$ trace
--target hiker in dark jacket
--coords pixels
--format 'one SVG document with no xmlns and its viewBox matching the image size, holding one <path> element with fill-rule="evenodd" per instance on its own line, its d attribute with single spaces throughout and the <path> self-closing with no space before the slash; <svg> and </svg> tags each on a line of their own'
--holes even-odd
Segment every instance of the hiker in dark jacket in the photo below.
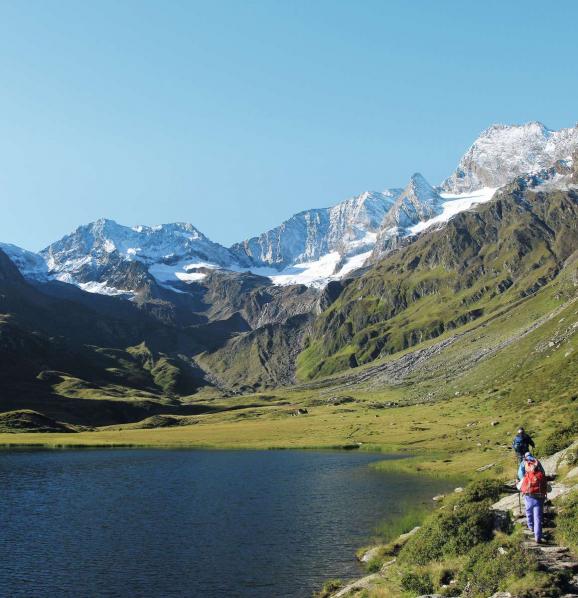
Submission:
<svg viewBox="0 0 578 598">
<path fill-rule="evenodd" d="M 516 454 L 519 464 L 523 461 L 525 455 L 530 449 L 530 447 L 535 448 L 535 444 L 532 438 L 525 432 L 524 428 L 520 427 L 513 441 L 512 446 Z"/>
<path fill-rule="evenodd" d="M 523 460 L 524 470 L 524 476 L 519 486 L 519 490 L 524 496 L 526 517 L 529 530 L 533 533 L 537 543 L 541 543 L 542 539 L 542 531 L 544 503 L 547 497 L 547 482 L 543 467 L 536 458 L 531 455 L 526 455 Z"/>
</svg>

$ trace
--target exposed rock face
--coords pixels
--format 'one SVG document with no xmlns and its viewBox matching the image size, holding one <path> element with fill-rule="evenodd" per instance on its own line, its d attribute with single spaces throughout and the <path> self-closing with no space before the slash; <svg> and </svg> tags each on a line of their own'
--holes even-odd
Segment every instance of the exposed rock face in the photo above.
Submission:
<svg viewBox="0 0 578 598">
<path fill-rule="evenodd" d="M 549 130 L 540 122 L 533 122 L 522 125 L 493 125 L 482 133 L 461 159 L 456 170 L 442 185 L 444 190 L 453 193 L 462 193 L 485 187 L 499 187 L 508 183 L 521 174 L 540 170 L 550 167 L 555 161 L 568 159 L 578 146 L 578 126 L 556 131 Z"/>
<path fill-rule="evenodd" d="M 377 232 L 384 218 L 401 192 L 401 189 L 391 189 L 383 192 L 366 192 L 329 208 L 310 210 L 297 214 L 277 227 L 258 236 L 232 246 L 231 251 L 241 259 L 248 259 L 257 266 L 271 266 L 280 269 L 294 263 L 313 261 L 330 252 L 336 251 L 343 255 L 354 255 L 371 249 Z"/>
<path fill-rule="evenodd" d="M 419 222 L 426 221 L 440 213 L 443 200 L 437 190 L 433 188 L 420 173 L 415 173 L 406 187 L 397 199 L 381 223 L 371 258 L 374 261 L 392 249 L 396 248 L 408 234 L 408 229 Z"/>
<path fill-rule="evenodd" d="M 67 282 L 109 282 L 104 277 L 110 275 L 112 269 L 121 261 L 139 262 L 148 266 L 155 264 L 172 265 L 183 260 L 200 263 L 209 262 L 216 265 L 229 266 L 237 262 L 227 249 L 211 241 L 190 224 L 178 223 L 150 227 L 140 226 L 132 228 L 120 225 L 111 220 L 102 219 L 80 227 L 74 232 L 51 245 L 41 252 L 51 273 L 61 280 Z"/>
</svg>

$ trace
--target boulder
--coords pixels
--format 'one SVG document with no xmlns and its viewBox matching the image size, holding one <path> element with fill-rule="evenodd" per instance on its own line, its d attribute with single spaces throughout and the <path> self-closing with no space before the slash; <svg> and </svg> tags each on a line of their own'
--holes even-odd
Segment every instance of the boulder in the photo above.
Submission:
<svg viewBox="0 0 578 598">
<path fill-rule="evenodd" d="M 420 528 L 420 526 L 417 526 L 413 528 L 413 529 L 406 533 L 400 535 L 397 541 L 397 542 L 401 542 L 403 543 L 406 541 L 417 532 Z"/>
<path fill-rule="evenodd" d="M 383 546 L 376 546 L 369 548 L 359 559 L 360 561 L 364 563 L 368 563 L 374 559 L 379 556 L 379 552 L 382 547 Z"/>
<path fill-rule="evenodd" d="M 562 463 L 567 454 L 568 453 L 578 448 L 578 441 L 576 441 L 568 447 L 546 458 L 540 460 L 545 470 L 547 476 L 554 476 L 557 474 L 558 468 Z"/>
</svg>

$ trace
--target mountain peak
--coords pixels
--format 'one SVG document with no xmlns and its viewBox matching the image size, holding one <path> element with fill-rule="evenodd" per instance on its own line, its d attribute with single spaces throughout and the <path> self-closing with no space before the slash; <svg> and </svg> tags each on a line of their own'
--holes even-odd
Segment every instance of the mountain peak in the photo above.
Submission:
<svg viewBox="0 0 578 598">
<path fill-rule="evenodd" d="M 474 142 L 461 159 L 456 170 L 442 185 L 444 190 L 454 193 L 470 192 L 486 187 L 496 188 L 506 184 L 521 174 L 535 172 L 549 167 L 556 161 L 570 157 L 578 144 L 578 127 L 555 130 L 551 130 L 537 120 L 520 125 L 512 125 L 494 124 L 483 132 Z"/>
</svg>

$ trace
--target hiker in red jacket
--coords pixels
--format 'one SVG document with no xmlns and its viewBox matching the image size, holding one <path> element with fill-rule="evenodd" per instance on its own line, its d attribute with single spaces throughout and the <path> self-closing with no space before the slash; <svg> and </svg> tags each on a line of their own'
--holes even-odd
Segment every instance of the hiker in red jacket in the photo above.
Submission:
<svg viewBox="0 0 578 598">
<path fill-rule="evenodd" d="M 542 543 L 542 533 L 544 504 L 547 494 L 547 482 L 543 467 L 535 457 L 528 453 L 524 457 L 524 475 L 520 485 L 520 492 L 524 494 L 526 515 L 528 528 L 533 532 L 537 543 Z"/>
</svg>

